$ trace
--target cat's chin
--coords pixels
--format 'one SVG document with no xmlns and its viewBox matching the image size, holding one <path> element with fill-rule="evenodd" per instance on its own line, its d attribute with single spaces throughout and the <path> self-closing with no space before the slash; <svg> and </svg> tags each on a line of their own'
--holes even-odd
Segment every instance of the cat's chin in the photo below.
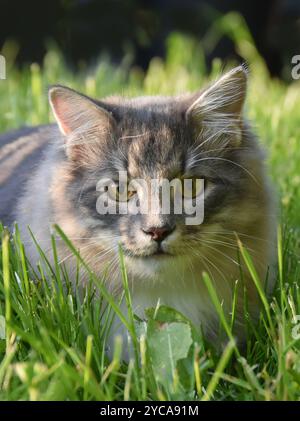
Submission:
<svg viewBox="0 0 300 421">
<path fill-rule="evenodd" d="M 126 267 L 131 276 L 144 279 L 144 278 L 164 280 L 165 276 L 169 277 L 173 275 L 171 274 L 179 270 L 181 271 L 186 264 L 185 259 L 183 259 L 183 256 L 178 256 L 162 252 L 158 253 L 157 252 L 147 256 L 138 256 L 130 255 L 132 256 L 125 255 L 125 259 Z"/>
</svg>

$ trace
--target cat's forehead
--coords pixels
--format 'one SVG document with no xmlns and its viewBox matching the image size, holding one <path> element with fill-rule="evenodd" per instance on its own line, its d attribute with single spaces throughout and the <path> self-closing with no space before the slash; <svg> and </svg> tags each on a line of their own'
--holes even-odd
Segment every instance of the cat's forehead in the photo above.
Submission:
<svg viewBox="0 0 300 421">
<path fill-rule="evenodd" d="M 174 176 L 181 171 L 184 150 L 180 141 L 180 133 L 177 133 L 166 126 L 163 126 L 143 133 L 132 139 L 128 146 L 127 153 L 127 164 L 129 173 L 133 177 L 144 176 L 152 176 L 154 177 L 158 175 L 166 177 Z"/>
<path fill-rule="evenodd" d="M 155 177 L 159 175 L 166 177 L 174 176 L 181 171 L 187 144 L 192 138 L 185 120 L 184 115 L 180 106 L 181 102 L 173 97 L 143 97 L 130 100 L 126 100 L 117 98 L 110 102 L 112 112 L 116 117 L 118 124 L 118 145 L 122 154 L 126 154 L 127 159 L 126 167 L 131 177 Z"/>
<path fill-rule="evenodd" d="M 100 105 L 107 109 L 114 117 L 120 130 L 126 134 L 137 135 L 146 130 L 164 131 L 166 135 L 177 126 L 184 124 L 185 119 L 186 101 L 186 96 L 182 96 L 173 97 L 153 96 L 138 97 L 130 99 L 121 97 L 110 97 L 105 99 Z"/>
</svg>

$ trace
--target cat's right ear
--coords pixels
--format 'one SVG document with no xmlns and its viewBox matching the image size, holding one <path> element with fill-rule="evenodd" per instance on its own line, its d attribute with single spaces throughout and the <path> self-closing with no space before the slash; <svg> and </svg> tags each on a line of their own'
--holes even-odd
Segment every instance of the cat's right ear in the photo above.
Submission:
<svg viewBox="0 0 300 421">
<path fill-rule="evenodd" d="M 97 143 L 101 143 L 101 138 L 105 139 L 113 130 L 115 125 L 115 121 L 112 115 L 106 110 L 87 97 L 78 93 L 75 91 L 64 86 L 56 85 L 49 88 L 49 100 L 53 113 L 61 132 L 65 137 L 67 155 L 75 159 L 80 157 L 85 156 L 95 148 L 91 145 L 97 139 Z"/>
<path fill-rule="evenodd" d="M 63 86 L 57 85 L 49 88 L 49 100 L 54 116 L 63 135 L 69 135 L 73 133 L 82 132 L 86 130 L 90 130 L 97 127 L 106 128 L 114 124 L 113 118 L 110 113 L 99 106 L 86 96 L 80 94 L 73 90 Z"/>
</svg>

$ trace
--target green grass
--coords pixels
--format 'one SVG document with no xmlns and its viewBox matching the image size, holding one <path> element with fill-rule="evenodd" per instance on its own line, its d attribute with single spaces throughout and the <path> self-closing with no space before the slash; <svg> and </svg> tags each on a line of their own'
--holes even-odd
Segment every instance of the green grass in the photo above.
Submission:
<svg viewBox="0 0 300 421">
<path fill-rule="evenodd" d="M 216 354 L 183 316 L 165 307 L 149 310 L 147 323 L 135 319 L 130 306 L 126 272 L 120 256 L 128 314 L 121 316 L 130 332 L 135 352 L 132 360 L 127 365 L 120 360 L 121 342 L 116 338 L 113 360 L 109 360 L 104 351 L 105 339 L 114 315 L 120 312 L 120 307 L 106 291 L 102 281 L 90 273 L 90 283 L 81 297 L 78 289 L 73 291 L 65 269 L 57 263 L 53 269 L 49 267 L 41 250 L 41 265 L 37 268 L 30 268 L 18 234 L 11 235 L 1 227 L 0 290 L 0 400 L 7 400 L 124 400 L 160 399 L 231 400 L 300 400 L 300 340 L 293 339 L 294 319 L 300 312 L 299 272 L 300 206 L 300 134 L 299 130 L 300 84 L 295 82 L 288 86 L 277 80 L 270 80 L 265 65 L 255 49 L 247 30 L 236 14 L 220 19 L 216 28 L 209 32 L 203 45 L 207 51 L 217 42 L 219 34 L 226 32 L 234 40 L 237 50 L 250 64 L 251 72 L 247 105 L 249 117 L 255 122 L 257 132 L 268 152 L 268 166 L 280 197 L 278 280 L 272 302 L 267 302 L 263 291 L 259 289 L 263 309 L 258 325 L 254 327 L 249 319 L 246 351 L 241 355 L 231 338 L 232 320 L 228 322 L 207 275 L 203 279 L 209 290 L 219 315 L 221 328 L 227 332 L 228 344 L 222 355 Z M 47 86 L 54 83 L 65 84 L 93 96 L 102 96 L 115 93 L 130 95 L 179 92 L 196 89 L 222 71 L 222 63 L 216 58 L 211 74 L 207 74 L 201 49 L 193 40 L 174 34 L 169 39 L 166 60 L 153 59 L 146 74 L 139 69 L 130 67 L 130 55 L 125 55 L 122 65 L 114 67 L 106 57 L 101 57 L 98 65 L 89 70 L 82 65 L 75 74 L 64 66 L 63 56 L 52 46 L 46 56 L 42 68 L 35 64 L 19 70 L 12 65 L 16 46 L 7 42 L 2 53 L 8 58 L 7 80 L 0 82 L 0 132 L 21 126 L 48 122 L 50 117 L 46 96 Z M 253 276 L 253 281 L 260 287 L 246 250 L 240 245 L 241 255 Z M 110 307 L 109 316 L 100 317 L 102 306 Z M 57 234 L 73 248 L 58 227 Z M 100 297 L 95 298 L 95 285 L 100 291 Z M 78 266 L 86 264 L 78 257 Z M 55 240 L 52 250 L 55 256 Z"/>
</svg>

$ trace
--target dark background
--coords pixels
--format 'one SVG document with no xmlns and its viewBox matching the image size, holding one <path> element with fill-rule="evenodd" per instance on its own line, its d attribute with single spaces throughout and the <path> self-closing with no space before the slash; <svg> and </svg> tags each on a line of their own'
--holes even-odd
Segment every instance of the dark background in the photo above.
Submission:
<svg viewBox="0 0 300 421">
<path fill-rule="evenodd" d="M 174 30 L 192 35 L 201 43 L 201 39 L 218 16 L 233 10 L 241 13 L 249 27 L 257 48 L 266 61 L 271 75 L 281 77 L 284 66 L 290 62 L 292 56 L 300 53 L 300 0 L 151 0 L 56 0 L 52 1 L 32 0 L 0 0 L 0 50 L 6 41 L 14 39 L 19 47 L 15 63 L 37 62 L 41 63 L 51 39 L 61 49 L 69 65 L 74 68 L 82 60 L 92 64 L 104 51 L 109 53 L 113 61 L 118 62 L 124 54 L 124 49 L 130 47 L 134 54 L 133 64 L 146 69 L 152 56 L 164 56 L 164 45 L 167 35 Z M 225 59 L 236 57 L 234 45 L 229 38 L 222 37 L 213 51 L 206 55 L 207 65 L 215 56 Z"/>
</svg>

